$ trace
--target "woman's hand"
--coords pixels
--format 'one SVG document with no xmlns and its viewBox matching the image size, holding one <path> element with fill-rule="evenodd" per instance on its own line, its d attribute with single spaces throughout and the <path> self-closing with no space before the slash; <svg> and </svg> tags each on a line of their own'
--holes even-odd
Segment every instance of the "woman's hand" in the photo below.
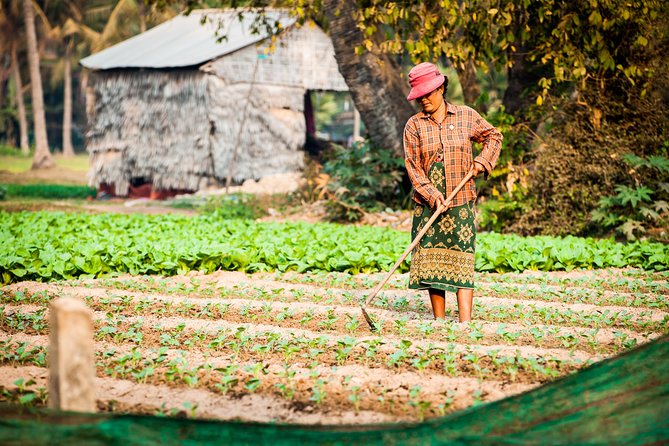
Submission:
<svg viewBox="0 0 669 446">
<path fill-rule="evenodd" d="M 441 194 L 439 194 L 435 200 L 435 209 L 437 209 L 441 207 L 442 206 L 446 206 L 446 201 L 445 197 Z"/>
<path fill-rule="evenodd" d="M 481 172 L 485 172 L 485 168 L 482 164 L 475 161 L 471 167 L 472 177 L 473 178 L 477 177 Z M 446 199 L 440 192 L 435 199 L 434 206 L 437 210 L 440 206 L 450 207 L 450 205 L 447 206 Z"/>
<path fill-rule="evenodd" d="M 481 163 L 474 161 L 473 164 L 472 169 L 473 173 L 473 177 L 477 177 L 480 173 L 485 172 L 485 168 Z"/>
</svg>

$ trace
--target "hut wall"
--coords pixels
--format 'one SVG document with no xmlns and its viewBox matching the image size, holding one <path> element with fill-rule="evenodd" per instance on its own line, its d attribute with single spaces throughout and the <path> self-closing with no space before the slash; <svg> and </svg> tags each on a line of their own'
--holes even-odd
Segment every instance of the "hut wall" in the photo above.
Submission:
<svg viewBox="0 0 669 446">
<path fill-rule="evenodd" d="M 320 28 L 310 22 L 301 27 L 292 27 L 278 38 L 273 51 L 266 51 L 269 40 L 260 45 L 251 45 L 213 61 L 201 68 L 203 72 L 211 73 L 209 86 L 211 103 L 210 118 L 214 125 L 211 139 L 216 177 L 222 180 L 228 176 L 231 163 L 233 179 L 238 182 L 251 178 L 256 179 L 272 174 L 298 171 L 304 167 L 304 154 L 302 150 L 306 137 L 306 123 L 304 115 L 304 96 L 307 90 L 324 90 L 347 91 L 347 86 L 338 69 L 331 40 Z M 245 119 L 243 112 L 248 101 Z"/>
<path fill-rule="evenodd" d="M 209 118 L 213 124 L 210 140 L 213 154 L 215 175 L 219 180 L 226 179 L 232 162 L 232 178 L 238 182 L 248 179 L 258 179 L 271 174 L 294 172 L 304 167 L 304 154 L 302 150 L 306 136 L 306 127 L 304 115 L 304 92 L 303 88 L 255 84 L 247 82 L 243 83 L 227 84 L 217 76 L 211 75 L 209 79 L 209 95 L 211 106 L 209 110 Z"/>
<path fill-rule="evenodd" d="M 126 195 L 133 179 L 143 177 L 151 180 L 155 189 L 199 190 L 212 174 L 212 167 L 209 140 L 211 125 L 207 113 L 209 105 L 207 74 L 195 70 L 155 71 L 131 70 L 110 72 L 97 72 L 92 75 L 95 92 L 95 101 L 89 121 L 87 136 L 87 149 L 90 154 L 91 166 L 89 177 L 91 185 L 114 184 L 117 195 Z"/>
<path fill-rule="evenodd" d="M 298 171 L 303 168 L 306 127 L 304 112 L 304 95 L 308 89 L 346 91 L 347 87 L 338 70 L 331 41 L 317 26 L 309 23 L 301 27 L 290 27 L 279 37 L 273 51 L 265 52 L 269 40 L 259 46 L 251 45 L 228 54 L 197 69 L 154 70 L 120 69 L 94 72 L 90 78 L 95 94 L 89 113 L 87 143 L 91 164 L 89 180 L 92 185 L 113 184 L 117 195 L 126 195 L 134 179 L 142 178 L 151 181 L 155 189 L 198 190 L 210 183 L 213 179 L 224 180 L 232 169 L 233 178 L 238 182 L 251 178 L 257 179 L 272 174 Z"/>
<path fill-rule="evenodd" d="M 228 84 L 252 82 L 260 84 L 299 87 L 308 90 L 321 90 L 348 91 L 348 88 L 338 69 L 331 40 L 319 27 L 308 21 L 303 27 L 293 26 L 278 37 L 274 50 L 266 53 L 268 40 L 259 46 L 252 45 L 218 59 L 205 66 L 203 70 L 215 73 Z"/>
</svg>

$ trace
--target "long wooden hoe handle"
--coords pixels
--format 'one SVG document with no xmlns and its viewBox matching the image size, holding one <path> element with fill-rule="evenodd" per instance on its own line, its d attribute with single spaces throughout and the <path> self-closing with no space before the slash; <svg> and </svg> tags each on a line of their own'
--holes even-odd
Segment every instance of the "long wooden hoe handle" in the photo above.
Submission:
<svg viewBox="0 0 669 446">
<path fill-rule="evenodd" d="M 447 198 L 444 205 L 437 208 L 432 216 L 391 269 L 383 281 L 378 284 L 367 298 L 363 306 L 364 309 L 376 296 L 381 289 L 387 282 L 398 267 L 408 256 L 411 252 L 418 244 L 423 236 L 441 213 L 448 208 L 448 206 L 459 191 L 473 176 L 473 170 L 470 170 Z"/>
</svg>

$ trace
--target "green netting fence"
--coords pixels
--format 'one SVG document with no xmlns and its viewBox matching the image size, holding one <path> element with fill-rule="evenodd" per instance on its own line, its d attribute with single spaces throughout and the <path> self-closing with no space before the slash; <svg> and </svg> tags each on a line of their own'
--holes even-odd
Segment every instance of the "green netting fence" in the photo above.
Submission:
<svg viewBox="0 0 669 446">
<path fill-rule="evenodd" d="M 449 444 L 457 445 L 576 444 L 626 445 L 669 444 L 669 372 L 669 335 L 526 393 L 417 424 L 395 424 L 352 426 L 312 426 L 227 422 L 106 414 L 78 414 L 40 410 L 23 410 L 9 406 L 0 407 L 0 444 L 5 445 L 236 445 L 288 445 L 309 444 L 332 445 L 426 445 Z"/>
</svg>

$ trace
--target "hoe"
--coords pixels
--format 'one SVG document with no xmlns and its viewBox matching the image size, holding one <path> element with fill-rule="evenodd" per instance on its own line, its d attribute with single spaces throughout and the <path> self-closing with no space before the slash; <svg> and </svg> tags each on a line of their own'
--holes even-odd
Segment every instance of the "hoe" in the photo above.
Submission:
<svg viewBox="0 0 669 446">
<path fill-rule="evenodd" d="M 367 298 L 361 308 L 364 317 L 372 331 L 377 331 L 377 326 L 365 309 L 369 303 L 373 300 L 381 289 L 387 282 L 398 267 L 408 256 L 413 249 L 417 246 L 423 236 L 441 213 L 446 210 L 457 193 L 473 176 L 473 170 L 470 170 L 460 183 L 455 188 L 445 201 L 445 204 L 437 208 L 434 213 L 402 255 L 390 270 L 386 277 L 376 286 Z"/>
</svg>

